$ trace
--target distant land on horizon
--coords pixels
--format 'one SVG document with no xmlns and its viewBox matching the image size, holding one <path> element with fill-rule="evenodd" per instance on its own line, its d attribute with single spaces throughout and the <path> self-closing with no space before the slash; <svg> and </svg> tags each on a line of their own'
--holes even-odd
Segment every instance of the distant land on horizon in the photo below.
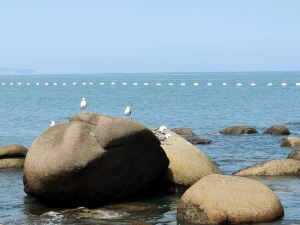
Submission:
<svg viewBox="0 0 300 225">
<path fill-rule="evenodd" d="M 164 71 L 158 71 L 136 72 L 127 72 L 129 71 L 121 72 L 84 72 L 56 73 L 36 72 L 35 70 L 31 69 L 24 68 L 22 69 L 18 69 L 0 66 L 0 74 L 1 76 L 6 75 L 119 75 L 117 74 L 124 75 L 136 74 L 145 75 L 150 74 L 171 75 L 182 75 L 195 74 L 200 73 L 198 74 L 209 73 L 225 73 L 223 74 L 232 73 L 240 73 L 241 75 L 244 73 L 248 73 L 246 74 L 259 72 L 262 73 L 273 73 L 273 74 L 285 72 L 294 73 L 300 73 L 300 70 L 247 70 L 241 71 L 237 70 L 229 71 L 217 71 L 219 70 L 213 71 L 177 71 L 168 72 Z"/>
<path fill-rule="evenodd" d="M 16 75 L 35 74 L 35 71 L 31 69 L 16 69 L 5 67 L 0 67 L 0 75 Z"/>
</svg>

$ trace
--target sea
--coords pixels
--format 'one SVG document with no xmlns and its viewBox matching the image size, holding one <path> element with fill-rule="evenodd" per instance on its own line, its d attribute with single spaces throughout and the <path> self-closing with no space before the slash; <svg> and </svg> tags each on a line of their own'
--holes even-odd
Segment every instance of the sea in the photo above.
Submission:
<svg viewBox="0 0 300 225">
<path fill-rule="evenodd" d="M 169 128 L 182 127 L 190 128 L 199 135 L 212 140 L 211 144 L 197 146 L 219 165 L 224 174 L 229 175 L 240 169 L 273 159 L 285 159 L 293 149 L 280 147 L 282 136 L 272 136 L 263 134 L 264 130 L 274 124 L 283 124 L 289 128 L 293 136 L 300 136 L 300 72 L 225 72 L 193 73 L 101 74 L 10 75 L 0 77 L 0 145 L 21 144 L 27 147 L 54 121 L 58 123 L 66 121 L 71 116 L 80 112 L 79 106 L 82 96 L 87 99 L 89 112 L 97 112 L 122 117 L 126 106 L 132 107 L 131 119 L 138 121 L 151 128 L 164 125 Z M 176 210 L 182 194 L 173 194 L 117 203 L 97 208 L 53 208 L 25 194 L 23 190 L 23 172 L 19 169 L 1 169 L 0 174 L 0 224 L 114 224 L 118 225 L 141 221 L 157 224 L 180 224 L 176 218 Z M 288 224 L 300 224 L 300 177 L 285 177 L 253 177 L 269 186 L 277 194 L 283 205 L 286 215 L 280 220 L 269 224 L 279 225 Z M 241 136 L 223 136 L 217 132 L 230 125 L 249 125 L 258 129 L 258 134 Z"/>
</svg>

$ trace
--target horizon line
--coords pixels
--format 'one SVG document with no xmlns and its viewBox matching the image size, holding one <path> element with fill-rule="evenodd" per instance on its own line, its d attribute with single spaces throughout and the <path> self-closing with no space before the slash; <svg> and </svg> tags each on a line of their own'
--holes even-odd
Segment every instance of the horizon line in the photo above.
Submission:
<svg viewBox="0 0 300 225">
<path fill-rule="evenodd" d="M 196 71 L 191 72 L 185 71 L 187 72 L 90 72 L 70 73 L 30 73 L 26 74 L 26 73 L 6 74 L 0 74 L 0 76 L 20 76 L 25 75 L 23 76 L 34 75 L 77 75 L 75 76 L 82 75 L 134 75 L 138 74 L 141 75 L 157 74 L 164 75 L 172 75 L 195 74 L 200 73 L 198 74 L 209 73 L 255 73 L 259 72 L 266 73 L 270 73 L 291 72 L 300 72 L 300 70 L 239 70 L 233 71 L 235 70 L 231 71 L 200 71 L 194 72 Z"/>
</svg>

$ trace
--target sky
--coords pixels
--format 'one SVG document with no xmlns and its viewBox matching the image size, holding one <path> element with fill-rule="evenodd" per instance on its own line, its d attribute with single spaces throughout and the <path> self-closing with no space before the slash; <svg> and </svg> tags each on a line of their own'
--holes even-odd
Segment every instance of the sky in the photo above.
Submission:
<svg viewBox="0 0 300 225">
<path fill-rule="evenodd" d="M 300 70 L 300 0 L 194 0 L 147 0 L 47 0 L 0 0 L 0 67 L 8 67 L 16 69 L 32 69 L 39 73 L 101 73 L 180 72 L 231 71 L 257 71 Z"/>
</svg>

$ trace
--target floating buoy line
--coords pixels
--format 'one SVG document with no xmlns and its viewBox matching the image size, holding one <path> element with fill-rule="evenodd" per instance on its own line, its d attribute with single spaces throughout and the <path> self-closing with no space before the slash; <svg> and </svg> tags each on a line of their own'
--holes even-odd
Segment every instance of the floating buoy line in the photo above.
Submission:
<svg viewBox="0 0 300 225">
<path fill-rule="evenodd" d="M 195 82 L 177 82 L 179 83 L 168 82 L 164 83 L 160 82 L 140 82 L 142 83 L 136 82 L 118 82 L 112 81 L 107 83 L 103 82 L 98 83 L 92 82 L 73 82 L 69 83 L 65 82 L 13 82 L 0 82 L 1 86 L 57 86 L 98 86 L 96 85 L 103 86 L 115 86 L 119 85 L 124 86 L 176 86 L 183 86 L 181 87 L 188 86 L 203 87 L 208 86 L 206 87 L 215 86 L 221 86 L 225 87 L 230 86 L 242 87 L 247 86 L 255 87 L 257 86 L 262 87 L 266 86 L 267 87 L 275 87 L 273 86 L 282 87 L 293 86 L 300 87 L 300 82 L 294 83 L 280 82 L 282 83 L 275 83 L 271 82 L 263 84 L 258 84 L 253 82 L 251 83 L 243 83 L 239 82 L 235 83 L 224 82 L 218 83 L 209 82 L 205 83 Z"/>
</svg>

